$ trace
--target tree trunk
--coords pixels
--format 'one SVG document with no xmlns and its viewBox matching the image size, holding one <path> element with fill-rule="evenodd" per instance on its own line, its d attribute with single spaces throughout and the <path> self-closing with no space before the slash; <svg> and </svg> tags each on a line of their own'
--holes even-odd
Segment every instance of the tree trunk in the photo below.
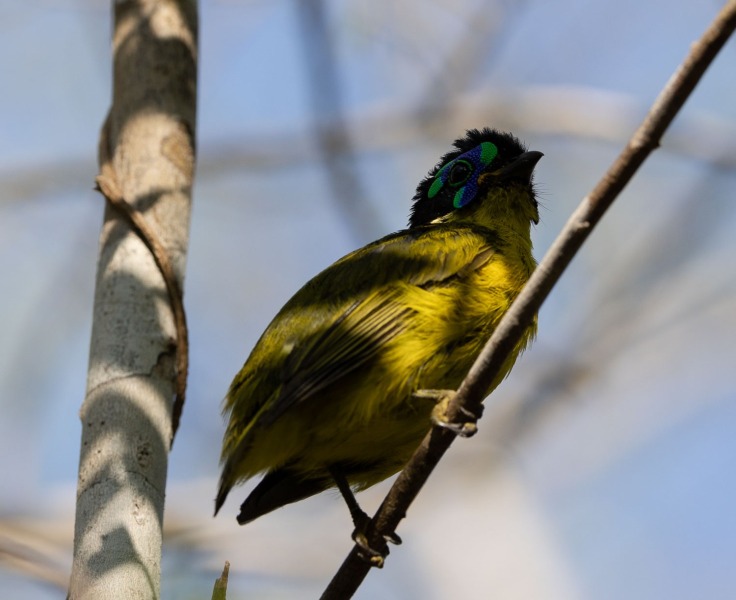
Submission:
<svg viewBox="0 0 736 600">
<path fill-rule="evenodd" d="M 170 297 L 161 272 L 151 253 L 126 216 L 107 203 L 101 235 L 86 396 L 81 409 L 82 430 L 73 559 L 69 599 L 159 598 L 163 516 L 168 454 L 174 431 L 172 426 L 177 368 L 177 333 Z M 181 288 L 185 268 L 194 162 L 196 111 L 197 10 L 195 0 L 131 0 L 114 2 L 114 74 L 112 107 L 102 131 L 100 145 L 100 168 L 114 179 L 122 198 L 140 213 L 165 249 Z"/>
</svg>

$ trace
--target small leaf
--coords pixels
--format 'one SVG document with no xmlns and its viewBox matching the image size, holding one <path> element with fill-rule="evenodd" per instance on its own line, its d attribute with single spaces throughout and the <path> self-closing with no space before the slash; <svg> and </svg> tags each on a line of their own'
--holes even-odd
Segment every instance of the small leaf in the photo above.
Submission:
<svg viewBox="0 0 736 600">
<path fill-rule="evenodd" d="M 229 561 L 226 561 L 224 567 L 222 574 L 220 578 L 216 579 L 213 590 L 212 600 L 226 600 L 227 585 L 230 565 Z"/>
</svg>

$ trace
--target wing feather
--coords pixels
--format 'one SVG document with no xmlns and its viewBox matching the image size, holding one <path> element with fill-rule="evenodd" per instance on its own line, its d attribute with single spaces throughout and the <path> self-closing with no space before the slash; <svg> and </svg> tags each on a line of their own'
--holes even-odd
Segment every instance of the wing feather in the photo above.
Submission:
<svg viewBox="0 0 736 600">
<path fill-rule="evenodd" d="M 462 277 L 486 264 L 500 247 L 497 236 L 490 230 L 475 225 L 439 225 L 398 232 L 345 256 L 311 280 L 286 304 L 262 336 L 229 391 L 224 410 L 231 413 L 228 427 L 233 434 L 223 451 L 223 459 L 243 455 L 252 430 L 271 424 L 293 405 L 312 399 L 371 360 L 393 339 L 403 331 L 413 311 L 402 300 L 406 284 L 425 287 L 446 282 L 454 277 Z M 274 348 L 286 348 L 283 358 L 274 357 Z"/>
</svg>

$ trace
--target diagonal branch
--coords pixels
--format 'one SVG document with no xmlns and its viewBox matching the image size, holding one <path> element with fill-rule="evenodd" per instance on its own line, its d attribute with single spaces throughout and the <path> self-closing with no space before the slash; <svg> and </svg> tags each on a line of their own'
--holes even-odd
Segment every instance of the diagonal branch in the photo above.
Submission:
<svg viewBox="0 0 736 600">
<path fill-rule="evenodd" d="M 651 152 L 658 147 L 660 139 L 736 26 L 736 0 L 730 0 L 723 8 L 699 41 L 692 45 L 690 52 L 659 95 L 643 122 L 619 156 L 590 194 L 584 198 L 496 330 L 464 380 L 448 410 L 449 421 L 459 418 L 463 409 L 478 412 L 483 399 L 483 392 L 499 371 L 502 364 L 566 268 L 605 212 Z M 382 547 L 384 536 L 393 533 L 435 466 L 454 440 L 455 434 L 436 425 L 430 431 L 397 479 L 372 520 L 367 533 L 369 542 L 375 547 Z M 351 598 L 371 567 L 359 557 L 357 545 L 347 557 L 323 594 L 322 600 Z"/>
</svg>

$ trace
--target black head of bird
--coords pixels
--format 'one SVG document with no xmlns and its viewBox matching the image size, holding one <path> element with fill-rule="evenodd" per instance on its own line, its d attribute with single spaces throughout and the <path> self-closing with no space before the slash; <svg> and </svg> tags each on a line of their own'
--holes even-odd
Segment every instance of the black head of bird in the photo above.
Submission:
<svg viewBox="0 0 736 600">
<path fill-rule="evenodd" d="M 415 227 L 449 219 L 472 220 L 480 204 L 489 200 L 498 202 L 497 211 L 518 211 L 531 222 L 537 223 L 539 218 L 537 201 L 531 185 L 533 170 L 543 154 L 537 151 L 527 151 L 523 144 L 513 135 L 486 128 L 482 130 L 470 130 L 465 137 L 455 141 L 453 150 L 444 155 L 436 166 L 418 186 L 411 212 L 409 227 Z M 514 194 L 512 207 L 505 207 L 502 201 L 510 190 L 528 193 Z M 525 205 L 519 206 L 520 197 L 526 195 Z M 492 212 L 490 218 L 495 218 Z"/>
</svg>

